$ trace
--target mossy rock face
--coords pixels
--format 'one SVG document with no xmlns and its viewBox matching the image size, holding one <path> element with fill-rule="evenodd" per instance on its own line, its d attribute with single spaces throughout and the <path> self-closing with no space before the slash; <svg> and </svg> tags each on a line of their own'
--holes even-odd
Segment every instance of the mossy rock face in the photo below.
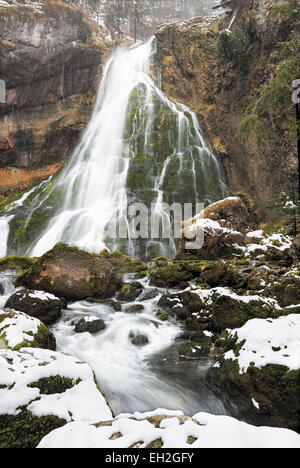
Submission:
<svg viewBox="0 0 300 468">
<path fill-rule="evenodd" d="M 119 294 L 119 299 L 122 301 L 130 302 L 134 301 L 140 296 L 143 291 L 144 287 L 143 286 L 140 282 L 133 282 L 131 283 L 125 283 L 122 288 Z"/>
<path fill-rule="evenodd" d="M 34 317 L 40 320 L 47 325 L 52 325 L 60 318 L 62 309 L 66 305 L 65 302 L 50 294 L 45 293 L 41 291 L 29 290 L 22 290 L 13 294 L 6 302 L 5 307 L 21 311 L 32 317 Z"/>
<path fill-rule="evenodd" d="M 205 283 L 212 287 L 221 286 L 225 286 L 236 288 L 240 287 L 244 281 L 237 271 L 234 266 L 223 260 L 220 260 L 211 267 L 206 268 L 200 275 L 200 280 Z"/>
<path fill-rule="evenodd" d="M 37 289 L 45 291 L 68 300 L 81 300 L 89 297 L 93 297 L 101 299 L 112 297 L 120 287 L 122 282 L 114 265 L 107 259 L 100 255 L 94 254 L 90 254 L 75 247 L 71 247 L 63 244 L 59 244 L 40 258 L 37 261 L 26 273 L 18 278 L 17 285 L 25 286 L 31 289 Z"/>
<path fill-rule="evenodd" d="M 296 371 L 290 371 L 287 367 L 276 365 L 268 365 L 260 369 L 255 367 L 250 367 L 247 373 L 241 374 L 238 363 L 231 360 L 220 359 L 220 367 L 212 367 L 209 371 L 207 377 L 207 381 L 210 386 L 216 390 L 226 394 L 231 401 L 238 406 L 240 414 L 247 422 L 259 425 L 263 425 L 288 428 L 300 432 L 300 370 Z M 259 409 L 254 407 L 252 399 L 258 403 Z"/>
<path fill-rule="evenodd" d="M 24 347 L 39 348 L 48 349 L 54 351 L 56 350 L 56 341 L 52 332 L 40 321 L 21 312 L 10 309 L 5 309 L 0 312 L 0 349 L 10 349 L 16 351 Z"/>
<path fill-rule="evenodd" d="M 31 258 L 22 256 L 8 256 L 1 259 L 0 260 L 0 271 L 11 270 L 23 271 L 28 269 L 35 263 L 36 259 Z"/>
</svg>

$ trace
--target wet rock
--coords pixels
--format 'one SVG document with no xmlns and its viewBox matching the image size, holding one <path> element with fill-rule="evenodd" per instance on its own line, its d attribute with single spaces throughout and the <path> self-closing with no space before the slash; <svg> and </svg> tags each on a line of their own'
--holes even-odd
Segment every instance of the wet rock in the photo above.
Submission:
<svg viewBox="0 0 300 468">
<path fill-rule="evenodd" d="M 6 301 L 5 307 L 8 308 L 23 312 L 32 317 L 34 317 L 40 320 L 47 325 L 52 325 L 60 318 L 62 309 L 66 306 L 66 302 L 58 298 L 51 294 L 35 290 L 28 290 L 24 289 L 15 293 Z"/>
<path fill-rule="evenodd" d="M 132 331 L 131 331 L 129 335 L 129 338 L 132 344 L 136 346 L 141 347 L 146 346 L 148 343 L 149 345 L 149 340 L 147 336 L 138 332 Z"/>
<path fill-rule="evenodd" d="M 85 317 L 83 318 L 76 324 L 75 328 L 75 332 L 78 333 L 83 333 L 88 332 L 92 334 L 94 334 L 98 333 L 106 328 L 105 322 L 101 319 L 97 317 L 89 316 L 90 317 Z"/>
<path fill-rule="evenodd" d="M 131 302 L 138 298 L 141 294 L 142 293 L 144 288 L 142 284 L 139 282 L 133 282 L 131 283 L 125 283 L 122 288 L 119 294 L 119 299 L 122 301 Z"/>
<path fill-rule="evenodd" d="M 100 255 L 90 254 L 75 247 L 70 247 L 63 244 L 59 244 L 40 258 L 37 261 L 25 274 L 19 277 L 16 284 L 20 285 L 33 289 L 40 289 L 64 298 L 68 300 L 81 300 L 91 297 L 102 299 L 112 297 L 121 286 L 121 280 L 117 273 L 116 268 Z"/>
<path fill-rule="evenodd" d="M 146 289 L 142 294 L 139 299 L 141 301 L 145 301 L 153 299 L 158 296 L 159 292 L 157 289 L 152 289 L 148 288 L 150 289 Z"/>
<path fill-rule="evenodd" d="M 136 304 L 131 306 L 130 306 L 125 309 L 125 312 L 130 313 L 138 313 L 142 312 L 145 308 L 142 304 Z"/>
<path fill-rule="evenodd" d="M 90 297 L 85 300 L 88 302 L 93 303 L 97 303 L 106 305 L 113 308 L 116 312 L 122 311 L 121 310 L 122 308 L 120 303 L 118 301 L 106 299 L 102 299 L 92 298 Z"/>
<path fill-rule="evenodd" d="M 192 341 L 188 340 L 181 344 L 178 348 L 179 357 L 187 359 L 197 359 L 209 356 L 210 352 L 211 344 L 211 338 L 203 336 L 203 338 Z"/>
<path fill-rule="evenodd" d="M 0 349 L 10 349 L 16 351 L 24 347 L 48 349 L 54 351 L 56 350 L 56 341 L 52 332 L 39 320 L 21 312 L 6 308 L 6 309 L 0 311 Z"/>
</svg>

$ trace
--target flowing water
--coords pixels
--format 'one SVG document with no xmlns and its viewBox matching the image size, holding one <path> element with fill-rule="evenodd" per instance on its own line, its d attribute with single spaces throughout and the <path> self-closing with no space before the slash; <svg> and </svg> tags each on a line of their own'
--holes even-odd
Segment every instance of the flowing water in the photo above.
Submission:
<svg viewBox="0 0 300 468">
<path fill-rule="evenodd" d="M 145 258 L 161 255 L 174 256 L 177 251 L 173 232 L 169 239 L 132 239 L 129 227 L 130 219 L 127 208 L 133 203 L 140 202 L 149 208 L 153 207 L 156 216 L 171 224 L 170 214 L 165 212 L 163 203 L 209 203 L 224 197 L 227 191 L 217 159 L 205 141 L 194 113 L 184 105 L 173 102 L 159 88 L 159 68 L 156 62 L 155 43 L 151 40 L 141 45 L 118 49 L 112 56 L 105 68 L 98 95 L 98 99 L 89 125 L 70 162 L 61 173 L 24 196 L 21 202 L 10 207 L 10 232 L 8 238 L 8 252 L 40 256 L 59 242 L 75 245 L 90 252 L 98 252 L 105 248 L 113 249 L 118 248 L 136 257 Z M 126 230 L 126 239 L 120 239 L 120 235 L 111 236 L 106 227 L 113 220 Z"/>
<path fill-rule="evenodd" d="M 8 206 L 0 219 L 0 257 L 10 252 L 40 256 L 59 242 L 75 245 L 91 252 L 98 252 L 104 248 L 119 248 L 137 257 L 148 258 L 162 254 L 172 257 L 176 251 L 176 242 L 172 236 L 168 239 L 132 239 L 129 234 L 127 239 L 116 239 L 107 234 L 107 225 L 113 219 L 122 221 L 126 231 L 130 223 L 127 206 L 137 201 L 153 208 L 155 215 L 170 225 L 172 221 L 162 203 L 209 203 L 224 197 L 227 193 L 219 163 L 203 136 L 195 114 L 185 106 L 172 101 L 159 89 L 160 76 L 155 57 L 155 44 L 152 40 L 142 45 L 117 50 L 106 65 L 100 87 L 97 101 L 90 123 L 70 161 L 60 173 L 37 186 Z M 179 360 L 176 343 L 181 331 L 177 324 L 160 322 L 156 317 L 158 298 L 143 302 L 145 310 L 138 314 L 127 313 L 123 304 L 121 312 L 116 312 L 108 305 L 80 302 L 70 305 L 54 328 L 59 350 L 76 356 L 89 363 L 94 370 L 101 388 L 115 412 L 152 410 L 157 407 L 183 410 L 188 414 L 204 411 L 225 414 L 225 409 L 221 401 L 204 386 L 204 374 L 211 364 L 210 360 L 194 361 Z M 91 315 L 103 318 L 107 327 L 104 332 L 95 335 L 74 333 L 74 324 L 82 317 Z M 14 272 L 6 272 L 0 276 L 0 307 L 4 306 L 6 300 L 13 291 Z M 149 343 L 143 347 L 133 346 L 130 336 L 146 335 Z"/>
</svg>

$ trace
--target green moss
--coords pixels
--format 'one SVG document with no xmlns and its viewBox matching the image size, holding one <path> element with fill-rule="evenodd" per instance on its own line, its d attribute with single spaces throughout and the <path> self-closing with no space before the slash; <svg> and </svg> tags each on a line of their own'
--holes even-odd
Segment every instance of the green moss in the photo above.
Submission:
<svg viewBox="0 0 300 468">
<path fill-rule="evenodd" d="M 164 313 L 157 313 L 156 316 L 159 320 L 164 321 L 169 321 L 169 314 L 166 312 L 162 312 Z"/>
<path fill-rule="evenodd" d="M 64 420 L 52 415 L 40 417 L 34 416 L 29 411 L 23 410 L 16 416 L 12 415 L 0 415 L 0 448 L 35 448 L 45 436 L 54 430 L 63 426 L 68 422 Z"/>
<path fill-rule="evenodd" d="M 36 382 L 31 383 L 28 387 L 33 388 L 38 388 L 41 394 L 46 395 L 61 394 L 72 388 L 81 382 L 80 378 L 75 381 L 73 379 L 62 377 L 58 375 L 53 377 L 47 378 L 43 378 Z"/>
<path fill-rule="evenodd" d="M 0 271 L 11 270 L 16 270 L 21 271 L 29 269 L 36 261 L 36 259 L 23 256 L 11 255 L 13 256 L 8 256 L 1 259 L 0 260 Z"/>
<path fill-rule="evenodd" d="M 291 35 L 288 41 L 278 44 L 278 51 L 277 53 L 279 61 L 277 69 L 274 75 L 270 80 L 268 84 L 264 86 L 258 98 L 251 103 L 247 110 L 247 114 L 242 121 L 236 137 L 244 144 L 247 143 L 248 139 L 253 138 L 259 144 L 275 136 L 288 136 L 291 140 L 296 138 L 297 132 L 296 120 L 290 112 L 290 108 L 291 96 L 293 91 L 292 84 L 295 79 L 299 78 L 300 74 L 300 58 L 299 54 L 300 38 L 300 34 Z"/>
<path fill-rule="evenodd" d="M 279 15 L 283 20 L 287 20 L 296 19 L 300 17 L 300 6 L 297 0 L 289 0 L 288 2 L 282 5 L 277 5 L 272 7 L 271 10 L 274 14 Z"/>
<path fill-rule="evenodd" d="M 199 276 L 201 270 L 197 264 L 193 263 L 185 262 L 180 263 L 171 263 L 166 266 L 150 272 L 150 284 L 161 287 L 177 287 Z"/>
<path fill-rule="evenodd" d="M 240 65 L 244 64 L 247 58 L 247 54 L 249 47 L 249 41 L 247 37 L 240 28 L 234 28 L 230 33 L 227 31 L 222 31 L 219 36 L 217 45 L 218 49 L 219 57 L 231 61 L 235 65 Z"/>
</svg>

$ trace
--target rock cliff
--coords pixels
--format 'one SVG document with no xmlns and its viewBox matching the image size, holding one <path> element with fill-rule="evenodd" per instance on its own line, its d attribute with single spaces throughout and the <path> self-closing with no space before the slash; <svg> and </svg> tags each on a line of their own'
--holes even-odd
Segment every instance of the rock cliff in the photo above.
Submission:
<svg viewBox="0 0 300 468">
<path fill-rule="evenodd" d="M 58 170 L 71 153 L 82 130 L 89 121 L 96 95 L 96 88 L 101 74 L 103 62 L 112 49 L 112 45 L 105 27 L 97 24 L 84 15 L 81 10 L 59 0 L 25 1 L 6 0 L 0 2 L 0 78 L 6 82 L 7 92 L 6 104 L 0 104 L 0 182 L 2 195 L 12 191 L 22 191 Z"/>
<path fill-rule="evenodd" d="M 162 80 L 164 91 L 173 98 L 188 105 L 198 113 L 213 145 L 221 154 L 227 173 L 229 186 L 232 191 L 243 191 L 255 198 L 262 213 L 266 202 L 272 194 L 296 186 L 297 163 L 296 150 L 296 139 L 289 139 L 284 131 L 281 136 L 274 135 L 260 144 L 252 137 L 243 143 L 236 137 L 241 124 L 248 111 L 248 106 L 261 95 L 264 86 L 268 84 L 276 72 L 279 60 L 276 52 L 278 43 L 287 40 L 292 30 L 295 18 L 292 9 L 293 1 L 255 0 L 246 0 L 242 2 L 232 2 L 238 5 L 232 17 L 223 16 L 212 18 L 195 18 L 185 22 L 166 25 L 161 28 L 156 35 L 161 66 Z M 229 27 L 231 21 L 231 31 L 237 30 L 240 35 L 241 61 L 236 61 L 220 57 L 219 44 L 220 33 Z M 286 121 L 293 116 L 293 109 L 288 90 L 285 105 L 290 108 L 285 115 Z"/>
</svg>

